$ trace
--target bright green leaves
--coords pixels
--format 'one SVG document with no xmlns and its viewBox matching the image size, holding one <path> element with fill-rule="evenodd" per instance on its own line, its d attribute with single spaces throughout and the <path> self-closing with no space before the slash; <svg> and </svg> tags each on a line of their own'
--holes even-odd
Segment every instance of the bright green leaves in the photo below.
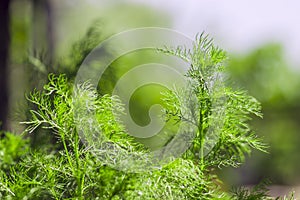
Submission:
<svg viewBox="0 0 300 200">
<path fill-rule="evenodd" d="M 200 168 L 203 169 L 208 166 L 236 166 L 245 159 L 245 154 L 249 154 L 253 148 L 258 150 L 265 151 L 265 146 L 252 131 L 248 123 L 252 116 L 257 116 L 262 117 L 260 104 L 255 98 L 250 96 L 245 91 L 235 91 L 225 84 L 222 75 L 226 53 L 222 50 L 214 46 L 212 40 L 203 33 L 197 36 L 192 50 L 179 47 L 174 50 L 167 49 L 162 51 L 170 55 L 177 56 L 190 63 L 191 66 L 186 75 L 190 81 L 193 93 L 197 96 L 197 105 L 190 108 L 190 110 L 196 112 L 195 117 L 198 118 L 191 121 L 198 127 L 198 131 L 192 145 L 187 154 L 187 159 L 200 159 Z M 180 112 L 180 108 L 177 102 L 181 97 L 176 90 L 168 92 L 165 99 L 164 99 L 168 106 L 166 110 L 166 114 L 168 118 L 182 119 L 182 115 Z M 217 131 L 220 129 L 218 141 L 208 154 L 203 159 L 203 150 L 205 145 L 209 142 L 209 135 Z M 213 131 L 209 131 L 210 127 L 215 126 L 216 122 L 221 124 Z M 224 109 L 219 115 L 212 115 L 219 109 Z M 195 111 L 195 107 L 200 110 Z M 183 98 L 189 98 L 187 95 Z"/>
<path fill-rule="evenodd" d="M 126 129 L 118 119 L 118 113 L 124 112 L 123 106 L 116 96 L 98 95 L 96 91 L 92 91 L 89 83 L 84 83 L 73 91 L 70 83 L 64 75 L 49 75 L 49 81 L 44 87 L 44 91 L 35 91 L 29 95 L 28 100 L 33 104 L 30 121 L 22 122 L 28 126 L 27 132 L 39 134 L 40 126 L 58 138 L 59 148 L 50 153 L 40 152 L 30 154 L 19 163 L 10 169 L 10 173 L 1 172 L 0 188 L 8 198 L 12 198 L 16 193 L 18 198 L 49 199 L 192 199 L 237 199 L 260 196 L 265 197 L 266 191 L 257 189 L 249 192 L 242 190 L 234 192 L 232 196 L 227 194 L 220 189 L 217 176 L 211 171 L 215 168 L 226 166 L 239 166 L 253 149 L 265 151 L 266 146 L 255 134 L 249 125 L 249 121 L 254 116 L 262 117 L 260 102 L 243 91 L 235 91 L 223 82 L 224 61 L 226 60 L 226 52 L 214 46 L 212 40 L 202 33 L 196 37 L 194 45 L 191 50 L 181 47 L 174 49 L 164 49 L 159 51 L 181 58 L 191 65 L 186 74 L 191 88 L 175 88 L 164 93 L 163 103 L 165 114 L 164 119 L 175 124 L 175 128 L 181 121 L 197 128 L 190 147 L 182 157 L 174 160 L 158 170 L 135 174 L 117 170 L 109 166 L 92 152 L 93 146 L 88 146 L 86 142 L 105 142 L 108 146 L 113 143 L 120 153 L 116 156 L 126 157 L 129 152 L 137 155 L 148 151 L 145 147 L 137 142 L 134 138 L 126 133 Z M 0 160 L 11 163 L 16 157 L 21 157 L 21 153 L 12 153 L 23 150 L 25 142 L 8 135 L 8 138 L 0 143 Z M 80 139 L 83 133 L 92 136 L 85 141 Z M 108 153 L 112 162 L 118 159 Z M 2 155 L 5 150 L 5 155 L 12 156 L 6 158 Z M 14 145 L 8 146 L 12 140 Z"/>
<path fill-rule="evenodd" d="M 193 92 L 197 97 L 196 105 L 191 105 L 189 110 L 196 113 L 194 119 L 189 121 L 192 124 L 197 126 L 198 130 L 190 148 L 183 157 L 187 160 L 193 160 L 194 166 L 207 176 L 207 184 L 211 191 L 214 185 L 208 182 L 214 178 L 208 169 L 215 168 L 220 168 L 226 166 L 238 167 L 245 159 L 245 155 L 249 155 L 253 149 L 255 149 L 266 152 L 266 146 L 254 133 L 249 125 L 249 121 L 254 116 L 262 117 L 260 104 L 254 97 L 250 96 L 244 91 L 235 91 L 229 86 L 225 84 L 224 75 L 224 62 L 227 57 L 224 51 L 214 46 L 211 39 L 203 33 L 197 37 L 192 50 L 179 47 L 174 50 L 167 49 L 162 51 L 173 56 L 177 56 L 190 63 L 191 66 L 186 75 L 189 80 Z M 182 89 L 177 89 L 165 93 L 165 100 L 167 107 L 165 112 L 168 120 L 173 119 L 181 120 L 183 119 L 179 102 L 183 98 L 190 99 L 183 93 L 178 93 Z M 210 145 L 211 149 L 205 155 L 205 149 Z"/>
</svg>

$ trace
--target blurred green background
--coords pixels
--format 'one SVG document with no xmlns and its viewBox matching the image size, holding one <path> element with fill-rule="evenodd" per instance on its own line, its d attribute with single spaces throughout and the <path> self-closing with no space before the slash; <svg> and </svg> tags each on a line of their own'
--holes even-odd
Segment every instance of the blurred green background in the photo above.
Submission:
<svg viewBox="0 0 300 200">
<path fill-rule="evenodd" d="M 18 123 L 26 118 L 26 103 L 24 95 L 34 88 L 40 88 L 47 79 L 47 72 L 67 73 L 70 78 L 74 77 L 81 60 L 88 52 L 81 51 L 80 41 L 87 37 L 85 49 L 90 50 L 101 41 L 113 34 L 131 28 L 150 26 L 173 28 L 175 23 L 171 14 L 161 9 L 157 9 L 141 4 L 117 1 L 113 4 L 105 1 L 96 5 L 88 1 L 28 0 L 12 0 L 10 4 L 10 32 L 11 30 L 9 73 L 9 117 L 8 126 L 11 131 L 19 133 L 25 128 Z M 266 41 L 249 49 L 238 53 L 229 51 L 228 68 L 231 74 L 230 82 L 237 88 L 245 89 L 262 103 L 264 119 L 255 119 L 251 122 L 253 129 L 270 145 L 269 154 L 255 152 L 240 169 L 226 169 L 220 172 L 224 182 L 230 185 L 241 184 L 247 185 L 256 184 L 264 178 L 270 179 L 276 185 L 286 185 L 295 186 L 300 185 L 300 139 L 299 134 L 300 122 L 300 73 L 286 55 L 285 49 L 280 42 L 272 41 Z M 148 52 L 141 52 L 129 56 L 115 63 L 116 66 L 121 65 L 130 67 L 138 64 L 147 63 L 152 54 Z M 141 124 L 147 123 L 147 117 L 143 117 L 147 111 L 134 113 Z M 136 94 L 135 99 L 139 102 L 141 97 L 153 96 L 146 87 L 144 93 Z M 113 87 L 113 80 L 103 83 L 108 89 Z M 222 44 L 222 37 L 213 32 L 212 37 L 217 36 L 218 44 Z M 116 72 L 116 77 L 110 76 L 108 71 L 108 77 L 117 78 L 123 72 Z M 39 63 L 38 59 L 42 59 L 45 63 Z M 136 104 L 139 112 L 141 104 Z M 206 31 L 210 34 L 207 30 L 200 29 L 199 32 Z M 149 102 L 157 100 L 148 98 Z M 192 23 L 186 20 L 186 24 Z M 154 97 L 159 98 L 160 94 Z"/>
</svg>

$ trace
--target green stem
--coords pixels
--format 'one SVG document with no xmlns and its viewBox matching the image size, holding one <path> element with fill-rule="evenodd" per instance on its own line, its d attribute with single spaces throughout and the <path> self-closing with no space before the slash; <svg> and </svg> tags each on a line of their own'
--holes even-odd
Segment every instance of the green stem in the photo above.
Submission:
<svg viewBox="0 0 300 200">
<path fill-rule="evenodd" d="M 198 125 L 198 129 L 200 138 L 200 165 L 202 171 L 204 168 L 204 145 L 205 141 L 203 131 L 201 123 L 199 127 Z"/>
<path fill-rule="evenodd" d="M 72 169 L 73 169 L 73 166 L 71 158 L 68 150 L 64 135 L 62 134 L 61 133 L 61 138 L 64 148 L 67 158 L 69 164 Z"/>
<path fill-rule="evenodd" d="M 206 109 L 208 108 L 207 101 L 203 102 L 202 98 L 200 104 L 201 105 L 200 109 L 199 118 L 199 122 L 198 127 L 200 142 L 200 166 L 202 171 L 204 168 L 204 145 L 205 141 L 204 130 L 203 126 L 205 122 L 204 121 L 205 117 L 207 117 L 207 112 L 204 110 L 202 109 Z M 200 94 L 203 98 L 206 94 L 206 91 L 207 89 L 205 85 L 205 82 L 203 78 L 201 78 L 200 81 L 201 88 L 200 90 Z"/>
<path fill-rule="evenodd" d="M 80 199 L 84 198 L 83 197 L 84 178 L 84 173 L 81 171 L 80 166 L 79 146 L 79 138 L 77 132 L 75 132 L 74 139 L 74 151 L 75 155 L 76 169 L 77 189 L 77 194 Z"/>
</svg>

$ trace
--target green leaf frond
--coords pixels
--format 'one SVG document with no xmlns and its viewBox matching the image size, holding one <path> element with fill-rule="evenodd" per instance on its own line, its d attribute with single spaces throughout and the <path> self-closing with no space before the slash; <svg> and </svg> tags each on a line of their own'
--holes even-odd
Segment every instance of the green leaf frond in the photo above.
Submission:
<svg viewBox="0 0 300 200">
<path fill-rule="evenodd" d="M 270 200 L 274 198 L 269 197 L 268 193 L 269 189 L 267 187 L 270 183 L 270 181 L 266 180 L 264 180 L 257 185 L 250 189 L 245 187 L 242 187 L 234 188 L 232 192 L 233 194 L 232 199 L 235 200 L 255 200 L 259 199 L 266 200 Z"/>
<path fill-rule="evenodd" d="M 183 110 L 189 110 L 193 119 L 185 120 L 198 127 L 198 131 L 191 147 L 188 151 L 186 157 L 201 160 L 200 164 L 202 169 L 211 166 L 219 167 L 224 166 L 231 166 L 238 167 L 245 159 L 245 155 L 249 155 L 253 149 L 255 149 L 266 152 L 266 145 L 255 134 L 249 125 L 249 121 L 253 116 L 262 117 L 261 106 L 259 102 L 253 97 L 249 95 L 244 91 L 236 91 L 222 83 L 222 79 L 218 80 L 223 75 L 220 76 L 224 71 L 226 56 L 225 51 L 213 45 L 213 40 L 203 33 L 197 36 L 192 49 L 187 49 L 184 47 L 178 47 L 174 49 L 167 48 L 160 51 L 178 57 L 191 64 L 191 66 L 186 75 L 190 82 L 193 93 L 197 98 L 197 105 L 193 105 L 193 101 L 189 104 L 188 108 Z M 185 119 L 182 112 L 182 96 L 187 99 L 192 99 L 187 95 L 178 88 L 164 93 L 166 106 L 165 113 L 166 120 L 174 120 L 178 122 Z M 210 137 L 216 139 L 208 134 L 215 134 L 209 131 L 210 126 L 215 126 L 216 121 L 223 121 L 219 127 L 219 139 L 210 152 L 203 158 L 194 155 L 203 155 L 204 146 L 210 143 Z M 219 112 L 220 116 L 212 114 L 218 112 L 218 109 L 225 111 Z"/>
<path fill-rule="evenodd" d="M 227 58 L 226 52 L 213 44 L 213 39 L 203 32 L 197 35 L 194 43 L 192 49 L 188 49 L 185 47 L 179 46 L 174 49 L 167 47 L 163 49 L 159 49 L 159 51 L 169 55 L 176 56 L 191 64 L 190 65 L 190 68 L 187 74 L 188 77 L 202 80 L 213 75 L 216 71 L 222 71 L 224 67 L 224 62 Z"/>
</svg>

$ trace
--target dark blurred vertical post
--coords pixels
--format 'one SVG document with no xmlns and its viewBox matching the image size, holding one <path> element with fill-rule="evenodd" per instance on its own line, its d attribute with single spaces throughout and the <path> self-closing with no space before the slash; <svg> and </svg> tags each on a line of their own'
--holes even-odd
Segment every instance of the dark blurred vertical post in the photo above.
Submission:
<svg viewBox="0 0 300 200">
<path fill-rule="evenodd" d="M 53 12 L 51 2 L 51 0 L 33 0 L 33 48 L 35 52 L 43 55 L 44 56 L 42 62 L 48 67 L 48 71 L 52 71 L 51 65 L 53 60 L 54 49 L 53 22 Z"/>
<path fill-rule="evenodd" d="M 0 32 L 0 120 L 2 123 L 0 126 L 0 130 L 4 130 L 8 128 L 8 123 L 7 119 L 8 111 L 8 106 L 9 102 L 8 97 L 8 62 L 10 38 L 9 31 L 9 8 L 10 0 L 1 0 L 0 3 L 0 27 L 1 25 Z"/>
</svg>

